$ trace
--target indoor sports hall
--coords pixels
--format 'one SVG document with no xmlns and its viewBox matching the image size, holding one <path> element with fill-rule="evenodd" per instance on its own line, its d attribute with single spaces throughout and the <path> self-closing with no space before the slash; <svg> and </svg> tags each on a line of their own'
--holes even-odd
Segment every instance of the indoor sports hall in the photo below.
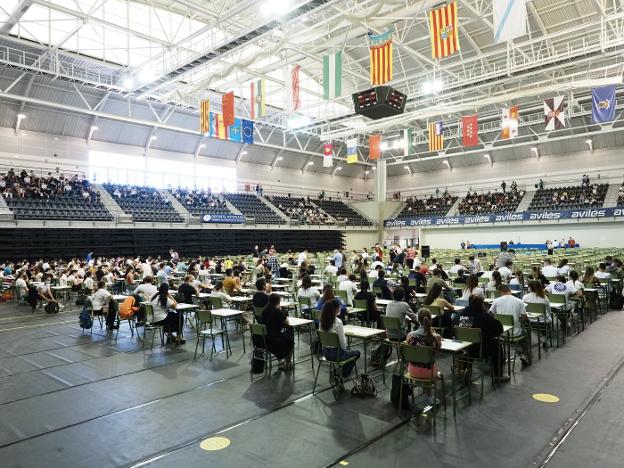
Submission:
<svg viewBox="0 0 624 468">
<path fill-rule="evenodd" d="M 416 466 L 455 468 L 607 468 L 623 466 L 624 318 L 624 1 L 612 0 L 0 0 L 0 466 L 10 468 L 174 467 L 366 468 Z"/>
</svg>

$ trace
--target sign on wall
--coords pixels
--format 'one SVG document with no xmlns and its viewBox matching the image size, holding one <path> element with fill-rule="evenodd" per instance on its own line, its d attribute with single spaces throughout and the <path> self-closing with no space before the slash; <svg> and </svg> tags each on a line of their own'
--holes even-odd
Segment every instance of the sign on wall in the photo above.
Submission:
<svg viewBox="0 0 624 468">
<path fill-rule="evenodd" d="M 201 221 L 204 223 L 214 223 L 237 224 L 244 224 L 244 216 L 240 215 L 232 214 L 206 214 L 201 217 Z"/>
</svg>

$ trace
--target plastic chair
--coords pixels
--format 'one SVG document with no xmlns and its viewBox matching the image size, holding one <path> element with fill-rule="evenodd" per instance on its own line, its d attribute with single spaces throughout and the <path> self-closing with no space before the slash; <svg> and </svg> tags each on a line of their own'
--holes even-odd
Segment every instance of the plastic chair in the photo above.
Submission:
<svg viewBox="0 0 624 468">
<path fill-rule="evenodd" d="M 226 352 L 226 358 L 232 354 L 228 333 L 224 330 L 216 330 L 213 328 L 214 320 L 210 310 L 198 310 L 196 313 L 196 326 L 197 338 L 194 357 L 196 359 L 200 338 L 202 342 L 202 355 L 205 351 L 205 342 L 207 338 L 210 338 L 212 342 L 210 358 L 211 362 L 214 353 L 216 353 L 215 338 L 217 337 L 221 337 L 222 347 Z"/>
<path fill-rule="evenodd" d="M 266 337 L 267 337 L 266 326 L 263 324 L 254 323 L 250 325 L 251 334 L 252 352 L 255 359 L 259 359 L 265 362 L 265 372 L 271 373 L 273 361 L 278 361 L 277 357 L 273 356 L 268 349 Z M 262 357 L 260 357 L 253 352 L 257 350 L 262 351 Z M 261 347 L 258 343 L 259 340 L 262 344 Z"/>
<path fill-rule="evenodd" d="M 322 364 L 329 365 L 330 377 L 330 382 L 335 399 L 338 399 L 344 388 L 342 373 L 342 368 L 347 364 L 352 362 L 357 363 L 357 357 L 353 357 L 346 359 L 340 359 L 340 353 L 341 349 L 338 336 L 336 333 L 320 331 L 317 331 L 320 344 L 322 350 L 326 348 L 331 348 L 336 349 L 337 360 L 328 360 L 321 351 L 318 357 L 318 366 L 316 372 L 313 389 L 313 395 L 315 391 L 321 366 Z M 356 377 L 358 375 L 357 364 L 355 364 Z"/>
<path fill-rule="evenodd" d="M 146 322 L 143 328 L 143 349 L 145 346 L 145 339 L 147 331 L 152 331 L 151 350 L 153 347 L 154 341 L 154 337 L 158 329 L 161 341 L 161 347 L 164 343 L 164 329 L 162 324 L 154 324 L 154 320 L 153 307 L 151 304 L 147 304 L 142 307 L 145 307 L 146 318 Z"/>
<path fill-rule="evenodd" d="M 515 374 L 515 362 L 517 355 L 517 345 L 523 341 L 527 340 L 528 336 L 524 334 L 516 336 L 512 334 L 505 334 L 504 337 L 505 344 L 511 345 L 512 344 L 514 345 L 514 349 L 513 362 L 511 368 L 511 372 Z M 493 317 L 500 322 L 504 326 L 509 326 L 514 327 L 514 318 L 512 315 L 498 314 L 493 314 Z M 513 332 L 513 327 L 511 331 Z"/>
<path fill-rule="evenodd" d="M 480 385 L 481 387 L 480 398 L 483 399 L 484 382 L 486 364 L 490 363 L 490 372 L 492 384 L 494 388 L 494 372 L 491 357 L 483 356 L 482 337 L 482 332 L 480 328 L 455 327 L 455 335 L 458 340 L 465 341 L 473 343 L 474 347 L 478 347 L 478 356 L 474 357 L 467 353 L 458 355 L 457 361 L 462 362 L 470 366 L 471 383 L 475 381 L 472 377 L 472 365 L 478 362 L 481 370 L 480 375 Z M 469 387 L 469 402 L 471 405 L 472 401 L 471 392 Z"/>
<path fill-rule="evenodd" d="M 536 327 L 538 338 L 538 359 L 541 359 L 541 335 L 543 331 L 549 340 L 550 347 L 552 347 L 552 322 L 546 322 L 546 305 L 541 303 L 526 303 L 525 306 L 527 312 L 531 313 L 540 314 L 541 317 L 538 317 L 536 321 Z"/>
</svg>

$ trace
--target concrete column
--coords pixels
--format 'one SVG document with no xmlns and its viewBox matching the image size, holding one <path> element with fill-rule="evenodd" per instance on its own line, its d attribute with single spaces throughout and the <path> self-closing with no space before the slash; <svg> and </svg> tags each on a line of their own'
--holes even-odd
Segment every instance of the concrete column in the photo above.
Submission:
<svg viewBox="0 0 624 468">
<path fill-rule="evenodd" d="M 387 178 L 386 161 L 382 160 L 377 160 L 377 168 L 375 176 L 375 199 L 378 203 L 382 203 L 386 201 L 386 188 Z"/>
</svg>

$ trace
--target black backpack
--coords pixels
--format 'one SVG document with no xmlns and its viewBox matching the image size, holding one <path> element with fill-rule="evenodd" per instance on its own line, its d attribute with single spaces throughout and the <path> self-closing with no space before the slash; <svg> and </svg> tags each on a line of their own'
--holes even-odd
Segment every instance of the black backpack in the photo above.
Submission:
<svg viewBox="0 0 624 468">
<path fill-rule="evenodd" d="M 253 349 L 253 355 L 251 361 L 251 372 L 254 374 L 259 374 L 264 372 L 265 368 L 264 354 L 263 350 L 259 349 Z"/>
<path fill-rule="evenodd" d="M 59 309 L 58 303 L 54 302 L 49 302 L 45 305 L 44 309 L 46 313 L 50 314 L 54 313 L 58 313 Z"/>
<path fill-rule="evenodd" d="M 352 396 L 357 396 L 361 398 L 373 398 L 377 396 L 377 390 L 373 379 L 367 374 L 359 374 L 355 380 L 355 384 L 351 391 Z"/>
</svg>

